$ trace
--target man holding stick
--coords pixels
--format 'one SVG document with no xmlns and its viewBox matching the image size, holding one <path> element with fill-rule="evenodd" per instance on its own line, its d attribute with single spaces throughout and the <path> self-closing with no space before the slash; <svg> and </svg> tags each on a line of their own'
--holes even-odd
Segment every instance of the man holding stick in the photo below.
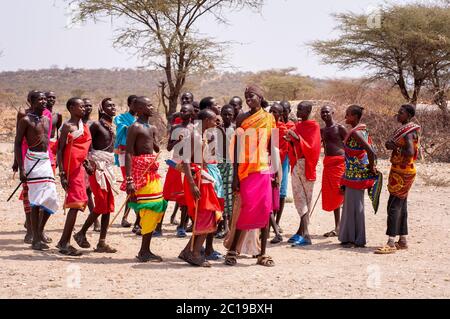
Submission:
<svg viewBox="0 0 450 319">
<path fill-rule="evenodd" d="M 28 197 L 31 209 L 29 219 L 33 237 L 32 242 L 32 249 L 37 250 L 43 250 L 49 248 L 44 241 L 44 237 L 43 233 L 45 225 L 51 215 L 57 212 L 58 207 L 56 187 L 49 151 L 49 132 L 51 125 L 50 119 L 43 115 L 47 101 L 44 93 L 40 92 L 32 92 L 29 99 L 31 106 L 30 111 L 18 121 L 15 143 L 15 155 L 16 161 L 19 165 L 20 179 L 22 183 L 27 183 L 28 189 Z M 22 144 L 25 138 L 29 147 L 23 159 Z M 40 214 L 40 210 L 44 211 L 41 221 Z"/>
<path fill-rule="evenodd" d="M 32 235 L 30 215 L 32 209 L 30 205 L 28 194 L 28 186 L 26 182 L 22 184 L 23 189 L 21 194 L 19 198 L 23 201 L 23 205 L 26 219 L 25 220 L 26 235 L 25 236 L 24 241 L 27 245 L 32 243 Z M 31 107 L 27 109 L 21 108 L 18 111 L 16 125 L 16 129 L 18 128 L 18 124 L 23 117 L 32 112 L 32 108 Z M 48 133 L 50 139 L 52 128 L 52 114 L 47 108 L 43 110 L 43 115 L 49 119 L 50 123 L 50 127 Z M 26 139 L 23 139 L 22 146 L 22 159 L 24 159 L 26 155 L 28 149 L 28 145 Z M 39 91 L 33 90 L 28 93 L 27 99 L 27 103 L 31 106 L 31 96 L 36 93 L 40 93 Z M 13 167 L 13 172 L 18 172 L 19 168 L 19 164 L 15 157 Z M 51 243 L 52 239 L 47 236 L 44 231 L 43 235 L 44 241 L 47 244 Z M 41 211 L 40 216 L 40 221 L 43 222 L 43 214 Z M 52 156 L 51 152 L 49 156 Z M 49 145 L 50 148 L 50 142 Z"/>
<path fill-rule="evenodd" d="M 320 156 L 321 147 L 320 126 L 315 120 L 310 119 L 312 111 L 313 103 L 306 101 L 302 101 L 297 107 L 297 117 L 302 121 L 296 124 L 295 130 L 288 130 L 289 138 L 292 139 L 295 156 L 294 162 L 289 164 L 293 167 L 292 182 L 293 191 L 295 195 L 294 200 L 296 208 L 300 216 L 300 224 L 297 233 L 287 241 L 294 247 L 307 246 L 312 244 L 309 232 L 310 215 L 312 214 L 313 191 L 316 178 L 316 169 Z"/>
</svg>

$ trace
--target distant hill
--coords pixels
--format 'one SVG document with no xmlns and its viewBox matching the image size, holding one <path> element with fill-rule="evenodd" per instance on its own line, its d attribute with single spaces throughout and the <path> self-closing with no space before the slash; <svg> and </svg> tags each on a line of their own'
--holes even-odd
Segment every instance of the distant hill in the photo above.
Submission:
<svg viewBox="0 0 450 319">
<path fill-rule="evenodd" d="M 67 69 L 21 70 L 14 72 L 0 72 L 0 107 L 9 106 L 12 102 L 18 106 L 24 104 L 28 92 L 34 89 L 55 91 L 58 97 L 58 109 L 63 109 L 65 101 L 69 98 L 75 96 L 89 97 L 97 102 L 106 97 L 114 98 L 119 106 L 125 107 L 127 95 L 133 94 L 150 96 L 154 99 L 154 103 L 158 104 L 156 95 L 158 91 L 158 83 L 164 79 L 164 75 L 160 71 L 125 69 L 95 69 L 91 70 L 66 68 Z M 245 84 L 245 80 L 251 73 L 225 73 L 223 74 L 210 74 L 204 77 L 196 76 L 189 79 L 185 88 L 192 91 L 197 99 L 206 96 L 215 96 L 220 102 L 224 102 L 234 95 L 241 95 Z"/>
</svg>

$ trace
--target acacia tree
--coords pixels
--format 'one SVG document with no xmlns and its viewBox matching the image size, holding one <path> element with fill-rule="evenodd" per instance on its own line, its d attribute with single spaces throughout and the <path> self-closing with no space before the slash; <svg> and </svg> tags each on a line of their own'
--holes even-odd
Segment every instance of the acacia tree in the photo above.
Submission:
<svg viewBox="0 0 450 319">
<path fill-rule="evenodd" d="M 294 73 L 298 70 L 296 68 L 290 67 L 291 68 L 267 70 L 259 72 L 249 77 L 250 80 L 261 86 L 265 89 L 266 98 L 270 100 L 296 100 L 303 96 L 304 96 L 313 91 L 314 87 L 313 81 L 307 77 L 302 76 Z"/>
<path fill-rule="evenodd" d="M 348 69 L 358 66 L 366 67 L 371 73 L 371 79 L 388 79 L 398 88 L 407 102 L 417 104 L 422 88 L 429 85 L 435 94 L 435 101 L 442 111 L 444 125 L 449 125 L 450 119 L 448 109 L 445 101 L 449 83 L 450 43 L 450 8 L 446 5 L 430 5 L 413 4 L 402 6 L 398 5 L 380 9 L 380 25 L 370 25 L 370 15 L 352 13 L 336 14 L 340 35 L 337 39 L 326 41 L 316 41 L 311 44 L 313 50 L 322 56 L 324 62 L 338 65 L 343 69 Z"/>
<path fill-rule="evenodd" d="M 194 73 L 200 73 L 214 69 L 215 65 L 223 61 L 223 50 L 226 43 L 221 43 L 200 34 L 197 26 L 200 19 L 209 15 L 214 17 L 219 24 L 227 21 L 225 16 L 226 10 L 237 10 L 247 7 L 258 11 L 262 6 L 265 0 L 75 0 L 70 0 L 71 3 L 77 3 L 79 10 L 74 21 L 85 21 L 90 19 L 97 21 L 107 17 L 113 20 L 119 20 L 124 26 L 116 30 L 115 45 L 121 47 L 133 49 L 149 65 L 163 70 L 165 78 L 160 84 L 162 102 L 166 112 L 166 116 L 173 114 L 176 110 L 178 100 L 188 75 Z"/>
</svg>

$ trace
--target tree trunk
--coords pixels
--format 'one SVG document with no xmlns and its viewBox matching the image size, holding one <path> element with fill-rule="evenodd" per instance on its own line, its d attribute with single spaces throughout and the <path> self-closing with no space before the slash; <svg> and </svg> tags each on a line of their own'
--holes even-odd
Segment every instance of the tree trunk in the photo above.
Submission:
<svg viewBox="0 0 450 319">
<path fill-rule="evenodd" d="M 167 117 L 168 118 L 175 113 L 176 113 L 177 110 L 179 93 L 177 92 L 172 92 L 169 97 L 169 111 Z"/>
<path fill-rule="evenodd" d="M 439 107 L 442 112 L 442 116 L 443 126 L 445 127 L 449 127 L 450 123 L 450 113 L 448 108 L 447 97 L 444 91 L 442 90 L 441 90 L 436 93 L 434 101 L 437 106 Z"/>
</svg>

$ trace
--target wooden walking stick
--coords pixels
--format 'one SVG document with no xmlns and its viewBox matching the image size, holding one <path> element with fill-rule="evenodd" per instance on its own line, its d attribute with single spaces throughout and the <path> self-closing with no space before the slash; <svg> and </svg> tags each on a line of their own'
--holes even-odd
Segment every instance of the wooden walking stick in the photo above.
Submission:
<svg viewBox="0 0 450 319">
<path fill-rule="evenodd" d="M 313 215 L 317 204 L 320 197 L 322 193 L 322 190 L 321 190 L 316 200 L 312 210 L 310 214 L 310 217 L 311 219 Z"/>
<path fill-rule="evenodd" d="M 108 227 L 109 229 L 121 213 L 124 208 L 128 202 L 132 195 L 127 195 L 126 199 L 122 205 L 121 206 L 119 210 L 114 217 L 110 223 Z M 162 151 L 158 152 L 154 160 L 152 161 L 144 172 L 143 175 L 146 175 L 151 168 L 153 164 L 155 164 L 158 160 L 159 157 L 161 153 L 161 152 Z"/>
<path fill-rule="evenodd" d="M 191 243 L 191 252 L 195 251 L 194 250 L 195 234 L 196 230 L 198 213 L 199 209 L 199 204 L 200 198 L 198 198 L 197 200 L 196 198 L 196 203 L 195 210 L 193 227 Z M 202 175 L 202 174 L 204 166 L 204 159 L 203 154 L 205 142 L 204 138 L 202 136 L 202 158 L 200 170 L 199 179 L 197 183 L 197 186 L 200 192 L 201 187 Z"/>
<path fill-rule="evenodd" d="M 9 197 L 7 200 L 8 203 L 14 195 L 18 190 L 23 183 L 22 180 L 20 183 Z M 26 175 L 27 178 L 30 175 L 34 169 L 38 164 L 41 160 L 42 159 L 38 159 L 37 161 Z"/>
</svg>

